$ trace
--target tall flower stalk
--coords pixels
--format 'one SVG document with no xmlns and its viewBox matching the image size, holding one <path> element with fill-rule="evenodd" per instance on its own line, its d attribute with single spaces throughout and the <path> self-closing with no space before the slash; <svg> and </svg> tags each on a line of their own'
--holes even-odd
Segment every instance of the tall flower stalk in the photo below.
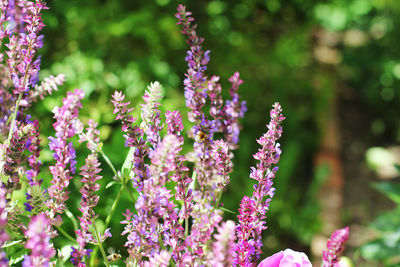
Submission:
<svg viewBox="0 0 400 267">
<path fill-rule="evenodd" d="M 235 250 L 236 254 L 234 263 L 240 266 L 253 266 L 258 259 L 261 252 L 262 243 L 261 238 L 262 231 L 266 229 L 265 223 L 266 213 L 268 211 L 270 202 L 274 195 L 273 180 L 279 167 L 274 167 L 278 162 L 281 154 L 280 145 L 277 141 L 281 136 L 282 132 L 281 122 L 285 119 L 282 115 L 282 110 L 279 103 L 275 103 L 270 113 L 271 120 L 267 126 L 268 130 L 262 137 L 256 141 L 262 146 L 253 156 L 258 162 L 256 167 L 252 167 L 250 177 L 258 182 L 254 187 L 253 193 L 251 197 L 245 196 L 241 200 L 238 218 L 239 222 L 236 228 L 238 242 Z"/>
<path fill-rule="evenodd" d="M 49 198 L 46 204 L 53 213 L 49 216 L 57 220 L 51 223 L 58 225 L 61 223 L 60 218 L 56 217 L 56 214 L 62 214 L 66 208 L 66 202 L 69 196 L 68 186 L 70 181 L 73 177 L 76 167 L 76 153 L 71 142 L 68 143 L 68 139 L 72 138 L 76 134 L 75 121 L 78 118 L 79 110 L 82 106 L 80 101 L 85 96 L 82 90 L 77 89 L 73 92 L 68 92 L 67 97 L 63 99 L 63 107 L 55 107 L 53 111 L 56 121 L 53 126 L 56 132 L 56 137 L 49 137 L 50 143 L 50 149 L 54 151 L 53 156 L 56 161 L 55 165 L 49 168 L 53 178 L 51 182 L 52 184 L 48 189 Z"/>
</svg>

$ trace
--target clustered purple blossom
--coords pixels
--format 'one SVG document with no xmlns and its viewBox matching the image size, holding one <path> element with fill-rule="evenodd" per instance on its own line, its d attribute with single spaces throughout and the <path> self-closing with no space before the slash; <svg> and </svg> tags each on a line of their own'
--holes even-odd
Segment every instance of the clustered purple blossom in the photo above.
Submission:
<svg viewBox="0 0 400 267">
<path fill-rule="evenodd" d="M 282 131 L 281 123 L 285 119 L 282 115 L 282 110 L 279 103 L 275 103 L 270 113 L 271 120 L 267 126 L 268 130 L 262 137 L 256 141 L 262 146 L 253 156 L 258 162 L 256 167 L 252 167 L 250 177 L 258 182 L 255 186 L 252 197 L 244 196 L 241 202 L 238 216 L 239 222 L 236 228 L 236 232 L 238 239 L 238 243 L 236 247 L 236 251 L 235 264 L 242 266 L 252 266 L 258 259 L 261 252 L 262 243 L 261 238 L 262 231 L 266 229 L 265 222 L 265 215 L 269 208 L 269 204 L 274 194 L 273 179 L 279 167 L 272 167 L 277 164 L 279 160 L 281 152 L 279 143 L 276 141 L 281 137 Z"/>
<path fill-rule="evenodd" d="M 54 151 L 53 156 L 56 161 L 55 165 L 50 167 L 50 171 L 53 177 L 51 183 L 53 184 L 47 189 L 50 197 L 46 204 L 54 213 L 54 217 L 56 213 L 62 214 L 66 208 L 66 201 L 68 198 L 69 193 L 67 189 L 69 182 L 73 177 L 72 175 L 75 173 L 76 155 L 72 142 L 68 143 L 68 139 L 72 138 L 75 134 L 75 120 L 78 118 L 79 110 L 82 106 L 80 100 L 85 96 L 82 90 L 77 89 L 73 92 L 68 92 L 67 97 L 63 99 L 63 107 L 55 107 L 53 111 L 56 122 L 52 125 L 56 131 L 56 137 L 49 137 L 50 143 L 49 142 L 50 149 Z"/>
<path fill-rule="evenodd" d="M 346 228 L 339 229 L 333 232 L 327 243 L 327 250 L 323 251 L 323 262 L 322 266 L 325 267 L 334 267 L 339 260 L 338 254 L 342 251 L 344 250 L 344 246 L 347 241 L 349 237 L 349 227 L 344 227 Z"/>
<path fill-rule="evenodd" d="M 50 233 L 51 225 L 50 221 L 44 213 L 40 213 L 32 218 L 29 224 L 28 229 L 25 234 L 27 241 L 24 247 L 31 250 L 29 256 L 25 256 L 25 258 L 22 264 L 23 267 L 45 267 L 50 266 L 50 262 L 51 258 L 55 256 L 55 250 L 50 242 Z"/>
<path fill-rule="evenodd" d="M 244 196 L 240 204 L 237 226 L 233 221 L 223 222 L 221 195 L 230 181 L 229 176 L 233 169 L 232 158 L 239 139 L 240 126 L 239 119 L 243 117 L 246 110 L 245 101 L 240 101 L 238 89 L 243 82 L 236 71 L 230 78 L 230 99 L 224 101 L 218 75 L 208 78 L 205 74 L 209 60 L 209 51 L 202 51 L 203 38 L 197 36 L 194 20 L 183 5 L 179 5 L 176 16 L 183 27 L 182 32 L 187 35 L 190 48 L 187 54 L 188 69 L 184 79 L 186 105 L 190 108 L 188 119 L 194 124 L 188 134 L 194 141 L 192 152 L 183 153 L 184 142 L 182 116 L 178 111 L 167 111 L 164 118 L 160 109 L 162 94 L 161 85 L 157 82 L 151 83 L 143 97 L 145 103 L 141 105 L 141 125 L 135 124 L 137 119 L 130 114 L 133 110 L 122 92 L 115 92 L 112 97 L 116 119 L 121 121 L 126 146 L 133 149 L 132 167 L 127 174 L 138 193 L 134 211 L 126 210 L 122 235 L 128 236 L 125 245 L 129 256 L 125 263 L 130 266 L 227 266 L 231 265 L 254 266 L 261 252 L 261 232 L 266 229 L 265 217 L 275 190 L 272 186 L 281 152 L 278 140 L 282 133 L 281 123 L 284 119 L 279 103 L 274 103 L 267 132 L 257 142 L 262 146 L 254 156 L 258 163 L 251 171 L 250 177 L 257 181 L 252 196 Z M 75 175 L 76 163 L 76 153 L 71 140 L 77 134 L 80 142 L 87 142 L 87 148 L 91 151 L 80 170 L 81 179 L 80 228 L 75 230 L 77 246 L 73 246 L 70 259 L 75 266 L 86 267 L 92 251 L 86 246 L 90 243 L 100 246 L 107 267 L 109 263 L 102 246 L 106 238 L 112 236 L 108 227 L 101 236 L 94 225 L 97 216 L 94 210 L 99 201 L 99 182 L 101 170 L 97 152 L 101 153 L 109 164 L 101 148 L 100 135 L 96 122 L 89 120 L 86 130 L 78 117 L 84 93 L 78 89 L 67 94 L 62 106 L 53 108 L 55 137 L 49 137 L 49 145 L 56 164 L 49 167 L 52 175 L 51 186 L 47 189 L 42 189 L 42 180 L 38 180 L 41 164 L 39 160 L 40 152 L 39 123 L 24 112 L 32 103 L 55 91 L 66 80 L 64 75 L 51 76 L 38 85 L 38 74 L 40 67 L 40 57 L 35 54 L 41 46 L 43 37 L 38 34 L 43 27 L 41 11 L 47 8 L 41 0 L 5 0 L 0 2 L 0 41 L 8 37 L 7 64 L 0 64 L 0 134 L 4 137 L 9 134 L 8 140 L 0 145 L 0 170 L 7 177 L 0 189 L 0 248 L 10 239 L 7 229 L 18 237 L 19 241 L 30 253 L 25 256 L 22 266 L 53 266 L 52 258 L 57 254 L 50 240 L 56 235 L 53 227 L 60 227 L 62 223 L 61 215 L 67 209 L 66 202 L 69 197 L 68 185 Z M 348 237 L 348 227 L 335 232 L 328 242 L 328 250 L 324 252 L 324 267 L 333 266 Z M 11 198 L 12 192 L 21 188 L 20 178 L 25 173 L 29 187 L 26 192 L 25 213 Z M 110 163 L 113 170 L 122 186 L 120 190 L 130 190 L 125 179 Z M 0 250 L 0 266 L 9 266 L 5 252 Z M 30 220 L 28 227 L 20 218 L 26 214 Z M 24 168 L 25 152 L 29 152 L 27 163 L 29 169 Z M 68 233 L 59 228 L 59 232 L 73 239 Z M 215 140 L 214 133 L 220 133 L 221 139 Z M 4 55 L 0 52 L 0 63 L 4 62 Z"/>
</svg>

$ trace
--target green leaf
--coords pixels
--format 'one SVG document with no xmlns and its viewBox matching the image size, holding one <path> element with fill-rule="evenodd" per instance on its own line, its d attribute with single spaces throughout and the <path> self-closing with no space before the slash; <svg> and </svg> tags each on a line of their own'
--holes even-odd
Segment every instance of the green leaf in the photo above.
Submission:
<svg viewBox="0 0 400 267">
<path fill-rule="evenodd" d="M 116 184 L 118 184 L 118 182 L 114 181 L 112 181 L 108 183 L 105 188 L 107 189 L 111 187 Z"/>
<path fill-rule="evenodd" d="M 30 251 L 24 248 L 20 250 L 12 255 L 9 260 L 9 265 L 12 266 L 17 263 L 23 260 L 26 254 L 27 256 L 29 252 Z"/>
<path fill-rule="evenodd" d="M 400 208 L 398 208 L 381 214 L 370 224 L 370 228 L 371 227 L 378 230 L 382 232 L 392 232 L 400 230 Z"/>
<path fill-rule="evenodd" d="M 61 250 L 58 250 L 58 259 L 64 263 L 70 258 L 71 252 L 72 250 L 71 245 L 66 245 L 62 247 Z M 61 266 L 63 266 L 62 264 Z"/>
<path fill-rule="evenodd" d="M 226 212 L 228 212 L 235 215 L 237 214 L 235 212 L 230 210 L 223 207 L 220 208 L 220 209 Z"/>
<path fill-rule="evenodd" d="M 394 166 L 399 173 L 400 173 L 400 165 L 398 164 L 394 164 Z"/>
<path fill-rule="evenodd" d="M 5 243 L 2 247 L 3 248 L 5 248 L 10 247 L 14 245 L 22 242 L 22 240 L 17 240 L 13 241 L 9 241 Z"/>
<path fill-rule="evenodd" d="M 122 167 L 122 175 L 125 177 L 130 177 L 131 175 L 133 165 L 134 153 L 136 148 L 132 147 L 130 147 L 128 154 L 126 157 Z"/>
<path fill-rule="evenodd" d="M 370 260 L 386 260 L 393 257 L 400 255 L 400 232 L 395 232 L 378 239 L 376 239 L 366 244 L 361 247 L 361 254 L 365 259 Z"/>
<path fill-rule="evenodd" d="M 372 186 L 379 191 L 385 195 L 397 204 L 400 205 L 400 183 L 386 182 L 380 182 L 378 183 L 373 183 Z"/>
</svg>

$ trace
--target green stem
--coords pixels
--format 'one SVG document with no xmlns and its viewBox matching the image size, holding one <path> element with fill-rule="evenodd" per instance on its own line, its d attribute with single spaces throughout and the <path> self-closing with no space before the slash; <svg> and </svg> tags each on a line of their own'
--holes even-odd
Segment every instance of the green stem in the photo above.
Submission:
<svg viewBox="0 0 400 267">
<path fill-rule="evenodd" d="M 69 240 L 71 241 L 75 244 L 77 244 L 77 242 L 75 238 L 74 238 L 65 231 L 65 230 L 60 227 L 56 226 L 56 229 L 62 234 Z"/>
<path fill-rule="evenodd" d="M 117 196 L 112 205 L 111 210 L 108 215 L 105 221 L 105 226 L 104 228 L 106 229 L 111 221 L 111 219 L 117 207 L 123 191 L 123 187 L 121 187 L 120 191 L 119 191 Z M 94 262 L 98 251 L 99 247 L 95 247 L 93 251 L 92 256 L 90 261 L 90 265 L 93 266 L 94 266 Z"/>
<path fill-rule="evenodd" d="M 111 206 L 111 210 L 108 215 L 105 221 L 105 227 L 106 229 L 111 221 L 112 216 L 116 209 L 118 204 L 121 197 L 121 195 L 123 191 L 123 187 L 121 187 L 120 191 L 119 191 L 117 196 L 113 203 L 112 208 Z"/>
<path fill-rule="evenodd" d="M 134 203 L 136 203 L 136 199 L 137 200 L 135 196 L 133 194 L 129 186 L 130 185 L 127 185 L 124 181 L 122 185 L 125 190 L 126 188 L 126 190 Z"/>
<path fill-rule="evenodd" d="M 108 157 L 100 147 L 98 150 L 98 151 L 102 156 L 113 172 L 115 176 L 118 176 L 116 177 L 121 178 L 118 174 L 118 173 L 116 169 L 109 158 Z"/>
<path fill-rule="evenodd" d="M 188 218 L 186 218 L 185 221 L 185 239 L 188 235 L 189 229 L 189 225 Z"/>
<path fill-rule="evenodd" d="M 96 236 L 97 242 L 98 247 L 99 247 L 103 257 L 105 263 L 107 267 L 110 267 L 110 265 L 107 259 L 107 256 L 105 252 L 103 246 L 101 241 L 100 243 L 100 236 L 97 230 L 96 225 L 94 220 L 92 220 L 93 228 Z"/>
<path fill-rule="evenodd" d="M 6 140 L 10 141 L 12 137 L 13 131 L 15 126 L 17 113 L 19 108 L 23 93 L 20 93 L 18 97 L 14 111 L 12 115 L 12 117 L 8 139 Z"/>
</svg>

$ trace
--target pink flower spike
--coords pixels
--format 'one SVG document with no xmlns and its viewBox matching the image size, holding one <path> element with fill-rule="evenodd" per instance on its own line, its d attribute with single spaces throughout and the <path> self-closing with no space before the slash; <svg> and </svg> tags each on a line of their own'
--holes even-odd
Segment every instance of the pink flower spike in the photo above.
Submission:
<svg viewBox="0 0 400 267">
<path fill-rule="evenodd" d="M 301 252 L 294 251 L 290 249 L 286 249 L 285 251 L 281 251 L 263 260 L 258 266 L 259 267 L 312 267 L 311 263 L 305 253 Z"/>
<path fill-rule="evenodd" d="M 334 232 L 331 236 L 327 243 L 327 250 L 323 251 L 323 267 L 331 267 L 336 266 L 336 264 L 339 260 L 338 254 L 344 249 L 344 245 L 348 239 L 349 235 L 349 227 L 344 227 L 346 228 L 339 229 L 335 231 Z"/>
</svg>

